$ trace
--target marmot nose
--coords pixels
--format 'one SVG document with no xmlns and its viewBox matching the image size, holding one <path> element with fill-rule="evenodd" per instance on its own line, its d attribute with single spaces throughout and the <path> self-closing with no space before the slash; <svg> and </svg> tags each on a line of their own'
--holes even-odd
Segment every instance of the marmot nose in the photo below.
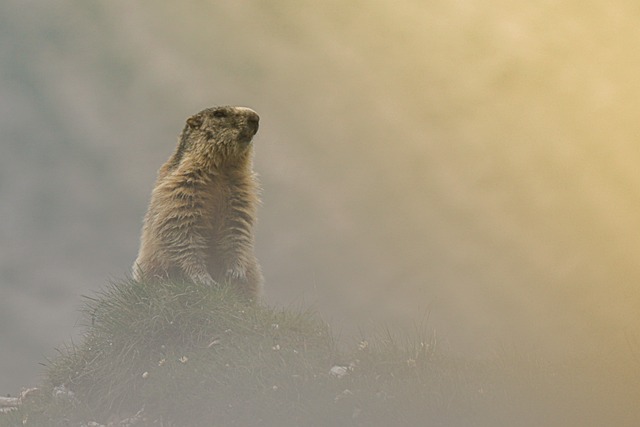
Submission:
<svg viewBox="0 0 640 427">
<path fill-rule="evenodd" d="M 247 120 L 251 125 L 255 125 L 256 129 L 258 127 L 259 121 L 259 116 L 255 113 L 248 115 Z"/>
<path fill-rule="evenodd" d="M 242 115 L 246 117 L 246 122 L 248 127 L 252 130 L 254 134 L 257 132 L 259 125 L 259 115 L 253 110 L 249 108 L 245 107 L 236 107 L 236 111 Z"/>
<path fill-rule="evenodd" d="M 250 109 L 247 113 L 247 121 L 248 127 L 252 130 L 254 134 L 256 133 L 259 127 L 259 118 L 258 114 L 251 110 Z"/>
</svg>

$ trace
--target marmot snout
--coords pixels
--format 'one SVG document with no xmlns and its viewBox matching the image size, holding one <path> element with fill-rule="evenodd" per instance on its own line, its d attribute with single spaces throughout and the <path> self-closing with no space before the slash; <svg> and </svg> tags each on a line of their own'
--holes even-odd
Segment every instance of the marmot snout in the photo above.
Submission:
<svg viewBox="0 0 640 427">
<path fill-rule="evenodd" d="M 229 282 L 241 293 L 253 299 L 259 295 L 263 280 L 259 265 L 255 257 L 253 230 L 258 202 L 258 186 L 252 167 L 252 139 L 259 127 L 259 115 L 247 107 L 227 107 L 208 108 L 187 119 L 175 152 L 160 170 L 144 222 L 139 253 L 133 269 L 134 278 L 138 280 L 187 280 L 213 285 L 220 282 Z"/>
</svg>

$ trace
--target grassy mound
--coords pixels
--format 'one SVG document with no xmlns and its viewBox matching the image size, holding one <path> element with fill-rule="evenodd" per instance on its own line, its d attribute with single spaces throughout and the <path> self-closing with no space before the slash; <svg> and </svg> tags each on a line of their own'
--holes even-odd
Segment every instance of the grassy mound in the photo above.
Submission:
<svg viewBox="0 0 640 427">
<path fill-rule="evenodd" d="M 228 425 L 231 418 L 238 425 L 247 425 L 242 420 L 259 418 L 263 412 L 288 412 L 295 403 L 278 397 L 283 394 L 294 396 L 302 394 L 321 371 L 327 371 L 334 356 L 334 346 L 326 325 L 309 313 L 280 310 L 248 304 L 226 289 L 213 290 L 200 285 L 176 283 L 153 284 L 126 282 L 113 284 L 95 298 L 88 299 L 83 310 L 87 324 L 82 343 L 65 347 L 58 357 L 48 364 L 47 381 L 37 402 L 24 408 L 29 412 L 29 423 L 36 425 L 66 425 L 94 420 L 104 424 L 110 419 L 128 417 L 144 408 L 148 420 L 169 423 L 173 420 L 187 420 L 194 425 L 211 425 L 210 420 Z"/>
<path fill-rule="evenodd" d="M 434 336 L 415 336 L 399 342 L 390 332 L 358 343 L 349 351 L 339 353 L 327 325 L 310 312 L 269 308 L 244 302 L 228 290 L 181 283 L 152 284 L 124 282 L 112 284 L 94 298 L 88 298 L 83 310 L 87 328 L 80 344 L 64 347 L 57 358 L 48 362 L 44 385 L 17 410 L 0 415 L 0 426 L 87 426 L 91 425 L 134 426 L 278 426 L 550 425 L 632 425 L 640 419 L 636 398 L 640 395 L 640 370 L 637 365 L 551 364 L 527 354 L 517 357 L 513 354 L 490 361 L 474 362 L 445 355 L 437 350 Z M 596 394 L 584 390 L 603 390 Z M 589 375 L 596 370 L 604 375 Z"/>
</svg>

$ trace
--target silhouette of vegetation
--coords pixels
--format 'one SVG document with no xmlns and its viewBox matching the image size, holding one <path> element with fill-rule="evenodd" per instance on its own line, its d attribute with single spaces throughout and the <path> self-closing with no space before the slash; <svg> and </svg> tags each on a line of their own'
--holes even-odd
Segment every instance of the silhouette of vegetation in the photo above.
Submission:
<svg viewBox="0 0 640 427">
<path fill-rule="evenodd" d="M 608 420 L 624 426 L 639 419 L 634 399 L 640 391 L 638 376 L 624 380 L 614 374 L 625 370 L 603 369 L 612 381 L 604 384 L 603 395 L 584 391 L 603 386 L 590 375 L 581 375 L 594 366 L 551 364 L 529 353 L 508 352 L 492 361 L 473 361 L 456 358 L 438 349 L 435 333 L 418 333 L 402 337 L 388 331 L 358 342 L 353 348 L 340 352 L 326 323 L 310 311 L 274 308 L 245 302 L 223 285 L 218 289 L 187 283 L 150 284 L 125 281 L 114 283 L 94 297 L 87 297 L 83 309 L 86 329 L 81 342 L 69 344 L 59 350 L 59 356 L 47 362 L 45 379 L 39 391 L 19 408 L 0 417 L 0 426 L 71 426 L 92 425 L 231 426 L 263 425 L 267 426 L 424 425 L 426 419 L 433 425 L 550 425 L 577 420 L 586 425 Z M 627 387 L 628 401 L 617 400 L 618 412 L 610 413 L 606 384 Z"/>
</svg>

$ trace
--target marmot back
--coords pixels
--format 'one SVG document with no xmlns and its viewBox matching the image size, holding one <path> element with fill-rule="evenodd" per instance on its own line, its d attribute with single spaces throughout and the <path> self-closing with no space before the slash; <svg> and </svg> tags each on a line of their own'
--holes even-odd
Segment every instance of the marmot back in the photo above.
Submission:
<svg viewBox="0 0 640 427">
<path fill-rule="evenodd" d="M 252 138 L 258 131 L 259 116 L 249 108 L 227 106 L 206 109 L 187 119 L 185 127 L 179 138 L 177 149 L 160 170 L 144 222 L 139 253 L 133 268 L 134 279 L 141 281 L 168 280 L 187 280 L 206 284 L 229 283 L 243 295 L 255 300 L 261 292 L 263 280 L 260 268 L 254 254 L 254 239 L 253 230 L 258 202 L 258 186 L 252 167 Z"/>
</svg>

